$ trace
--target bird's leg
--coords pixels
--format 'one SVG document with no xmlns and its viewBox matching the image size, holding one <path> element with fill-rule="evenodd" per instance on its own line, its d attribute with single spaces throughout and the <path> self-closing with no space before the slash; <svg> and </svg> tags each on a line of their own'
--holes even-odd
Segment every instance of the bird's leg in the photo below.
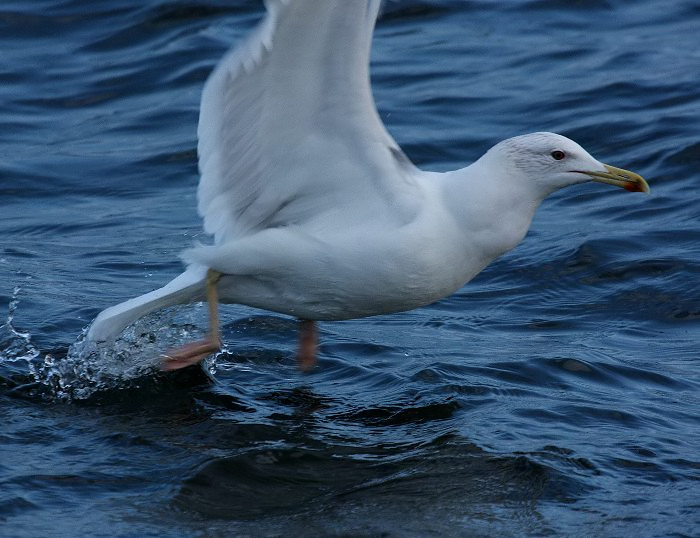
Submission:
<svg viewBox="0 0 700 538">
<path fill-rule="evenodd" d="M 218 298 L 217 283 L 222 275 L 217 271 L 209 269 L 207 273 L 206 284 L 206 294 L 209 311 L 209 333 L 205 338 L 166 352 L 164 361 L 161 367 L 164 371 L 170 371 L 180 369 L 198 363 L 212 353 L 221 349 L 221 343 L 219 329 L 218 304 Z"/>
<path fill-rule="evenodd" d="M 299 366 L 302 371 L 309 371 L 316 365 L 317 334 L 316 323 L 312 320 L 300 320 L 300 336 L 298 358 Z"/>
</svg>

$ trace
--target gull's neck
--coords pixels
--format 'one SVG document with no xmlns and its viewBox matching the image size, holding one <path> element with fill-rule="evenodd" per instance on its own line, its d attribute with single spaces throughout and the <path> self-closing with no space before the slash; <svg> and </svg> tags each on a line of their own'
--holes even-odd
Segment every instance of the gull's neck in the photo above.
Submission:
<svg viewBox="0 0 700 538">
<path fill-rule="evenodd" d="M 465 247 L 472 256 L 481 256 L 487 263 L 511 249 L 521 241 L 527 232 L 536 210 L 544 197 L 543 193 L 535 192 L 532 183 L 510 170 L 505 169 L 502 164 L 488 152 L 480 159 L 468 167 L 443 174 L 443 195 L 445 203 L 462 233 Z"/>
</svg>

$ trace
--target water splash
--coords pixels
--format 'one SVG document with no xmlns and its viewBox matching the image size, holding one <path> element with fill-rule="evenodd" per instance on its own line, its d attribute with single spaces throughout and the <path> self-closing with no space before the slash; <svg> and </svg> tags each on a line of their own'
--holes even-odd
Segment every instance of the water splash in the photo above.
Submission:
<svg viewBox="0 0 700 538">
<path fill-rule="evenodd" d="M 6 362 L 15 363 L 13 362 L 24 361 L 30 363 L 39 357 L 40 353 L 34 346 L 31 341 L 29 333 L 22 332 L 16 329 L 13 324 L 14 317 L 19 301 L 18 297 L 21 290 L 20 286 L 14 286 L 12 297 L 9 303 L 7 319 L 0 327 L 0 363 Z"/>
<path fill-rule="evenodd" d="M 16 287 L 11 300 L 7 319 L 0 327 L 0 365 L 27 363 L 25 369 L 30 375 L 30 383 L 21 382 L 22 387 L 31 386 L 31 394 L 40 394 L 43 398 L 67 401 L 89 398 L 98 391 L 129 388 L 139 384 L 145 377 L 151 377 L 158 372 L 165 352 L 184 343 L 200 337 L 203 332 L 200 308 L 181 306 L 165 309 L 138 320 L 130 326 L 115 340 L 99 343 L 87 340 L 87 327 L 83 331 L 76 342 L 69 346 L 66 354 L 59 352 L 43 354 L 32 342 L 30 333 L 17 330 L 12 323 L 19 302 L 18 297 L 20 288 Z M 215 359 L 209 359 L 204 365 L 211 374 L 215 369 Z M 17 371 L 16 365 L 12 370 Z"/>
</svg>

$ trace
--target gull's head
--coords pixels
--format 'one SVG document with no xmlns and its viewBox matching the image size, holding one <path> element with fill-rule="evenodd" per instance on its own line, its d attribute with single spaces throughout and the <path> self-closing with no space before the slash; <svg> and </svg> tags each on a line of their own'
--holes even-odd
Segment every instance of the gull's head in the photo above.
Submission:
<svg viewBox="0 0 700 538">
<path fill-rule="evenodd" d="M 591 181 L 605 183 L 620 187 L 633 192 L 649 192 L 649 186 L 641 176 L 635 173 L 599 162 L 577 143 L 561 135 L 544 132 L 540 132 L 514 137 L 500 142 L 487 153 L 490 159 L 493 157 L 513 175 L 532 184 L 542 198 L 553 191 L 571 185 Z"/>
</svg>

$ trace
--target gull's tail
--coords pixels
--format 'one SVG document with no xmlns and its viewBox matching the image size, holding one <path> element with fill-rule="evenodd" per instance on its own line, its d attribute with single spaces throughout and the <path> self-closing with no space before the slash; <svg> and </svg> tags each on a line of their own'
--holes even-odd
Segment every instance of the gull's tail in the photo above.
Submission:
<svg viewBox="0 0 700 538">
<path fill-rule="evenodd" d="M 120 334 L 128 325 L 147 314 L 168 306 L 205 300 L 205 289 L 207 268 L 200 266 L 190 266 L 186 271 L 161 288 L 103 310 L 92 323 L 87 334 L 87 340 L 96 341 L 103 341 L 111 339 Z"/>
</svg>

